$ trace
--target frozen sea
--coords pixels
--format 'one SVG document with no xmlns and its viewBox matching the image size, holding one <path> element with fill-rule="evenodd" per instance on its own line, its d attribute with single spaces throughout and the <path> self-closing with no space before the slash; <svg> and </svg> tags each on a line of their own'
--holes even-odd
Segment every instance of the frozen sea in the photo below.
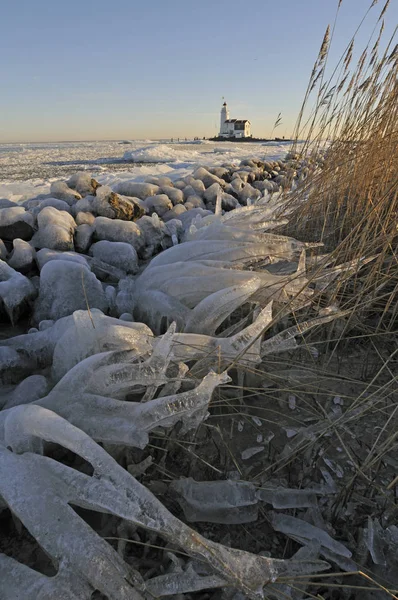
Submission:
<svg viewBox="0 0 398 600">
<path fill-rule="evenodd" d="M 283 158 L 291 146 L 287 143 L 269 142 L 265 144 L 255 143 L 211 142 L 206 140 L 172 142 L 167 139 L 166 140 L 109 141 L 0 144 L 0 198 L 7 198 L 16 202 L 31 198 L 41 193 L 48 193 L 51 182 L 60 179 L 68 179 L 73 173 L 87 171 L 101 183 L 111 185 L 123 180 L 144 181 L 149 175 L 166 174 L 172 179 L 178 179 L 193 171 L 199 165 L 220 165 L 224 163 L 239 163 L 243 158 L 254 157 L 267 160 Z"/>
</svg>

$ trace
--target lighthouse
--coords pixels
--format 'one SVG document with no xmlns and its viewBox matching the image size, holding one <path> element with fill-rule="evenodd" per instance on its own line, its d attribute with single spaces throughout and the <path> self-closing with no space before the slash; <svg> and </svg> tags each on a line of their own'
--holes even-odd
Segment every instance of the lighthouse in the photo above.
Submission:
<svg viewBox="0 0 398 600">
<path fill-rule="evenodd" d="M 245 119 L 229 119 L 229 111 L 227 107 L 227 103 L 224 102 L 221 109 L 220 129 L 219 136 L 221 138 L 237 139 L 240 138 L 251 138 L 251 125 L 249 120 Z"/>
<path fill-rule="evenodd" d="M 220 136 L 224 135 L 228 133 L 228 128 L 226 122 L 229 118 L 229 113 L 226 102 L 224 102 L 221 109 L 220 130 L 219 136 L 220 134 Z"/>
</svg>

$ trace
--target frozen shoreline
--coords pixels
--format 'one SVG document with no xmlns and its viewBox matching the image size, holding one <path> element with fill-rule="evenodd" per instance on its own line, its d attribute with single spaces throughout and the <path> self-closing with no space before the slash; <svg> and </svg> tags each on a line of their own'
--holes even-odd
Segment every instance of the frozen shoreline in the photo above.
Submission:
<svg viewBox="0 0 398 600">
<path fill-rule="evenodd" d="M 287 144 L 263 145 L 259 143 L 236 144 L 204 141 L 167 143 L 163 140 L 158 141 L 138 140 L 127 145 L 120 142 L 78 142 L 38 144 L 0 144 L 0 198 L 20 202 L 40 194 L 49 192 L 51 182 L 61 179 L 66 179 L 76 172 L 86 171 L 93 175 L 101 184 L 115 185 L 121 181 L 143 181 L 150 175 L 166 175 L 172 179 L 178 179 L 192 173 L 196 166 L 203 165 L 217 166 L 226 162 L 237 164 L 243 159 L 255 156 L 268 160 L 276 160 L 284 157 L 289 150 Z"/>
</svg>

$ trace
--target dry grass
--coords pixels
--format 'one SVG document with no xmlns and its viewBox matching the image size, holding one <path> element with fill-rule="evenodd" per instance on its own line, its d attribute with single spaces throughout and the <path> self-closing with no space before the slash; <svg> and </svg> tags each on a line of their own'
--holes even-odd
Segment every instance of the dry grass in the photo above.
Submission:
<svg viewBox="0 0 398 600">
<path fill-rule="evenodd" d="M 396 43 L 397 28 L 390 39 L 384 40 L 384 18 L 388 16 L 388 1 L 377 11 L 377 2 L 373 2 L 365 14 L 369 19 L 374 12 L 375 24 L 372 36 L 363 50 L 356 65 L 352 67 L 352 58 L 356 40 L 356 34 L 349 42 L 346 50 L 329 79 L 325 82 L 325 74 L 330 45 L 333 35 L 328 28 L 312 72 L 308 88 L 295 129 L 296 140 L 304 138 L 306 142 L 299 152 L 313 165 L 321 163 L 321 170 L 313 167 L 309 177 L 292 194 L 293 217 L 290 223 L 290 232 L 300 239 L 322 241 L 337 263 L 375 257 L 355 285 L 341 281 L 334 291 L 358 314 L 377 315 L 377 326 L 392 330 L 397 316 L 398 264 L 397 259 L 398 225 L 398 47 Z"/>
</svg>

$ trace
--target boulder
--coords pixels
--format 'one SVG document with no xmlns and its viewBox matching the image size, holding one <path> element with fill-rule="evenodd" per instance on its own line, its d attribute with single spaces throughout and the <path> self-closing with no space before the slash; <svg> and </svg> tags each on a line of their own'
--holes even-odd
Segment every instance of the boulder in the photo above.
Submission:
<svg viewBox="0 0 398 600">
<path fill-rule="evenodd" d="M 92 245 L 89 252 L 91 256 L 100 260 L 103 262 L 122 270 L 128 274 L 135 274 L 138 270 L 138 258 L 137 253 L 131 244 L 123 242 L 112 242 L 103 240 Z"/>
<path fill-rule="evenodd" d="M 181 214 L 187 211 L 186 207 L 181 204 L 179 204 L 175 206 L 174 205 L 173 209 L 164 214 L 162 218 L 164 222 L 166 222 L 172 219 L 178 219 L 180 214 Z"/>
<path fill-rule="evenodd" d="M 91 245 L 95 229 L 93 225 L 86 224 L 82 224 L 77 226 L 74 237 L 74 242 L 75 248 L 77 252 L 86 253 Z"/>
<path fill-rule="evenodd" d="M 104 240 L 116 242 L 125 242 L 131 244 L 138 253 L 144 246 L 145 240 L 141 230 L 135 222 L 124 221 L 116 219 L 114 220 L 104 217 L 97 217 L 94 222 L 95 232 L 95 237 L 99 240 Z"/>
<path fill-rule="evenodd" d="M 74 249 L 73 236 L 76 228 L 76 224 L 72 216 L 68 213 L 64 211 L 60 211 L 53 207 L 46 207 L 39 213 L 37 218 L 38 224 L 38 230 L 32 238 L 32 245 L 36 248 L 47 248 L 56 250 L 67 251 Z"/>
<path fill-rule="evenodd" d="M 130 277 L 128 277 L 119 281 L 115 303 L 115 310 L 118 315 L 126 313 L 133 314 L 134 302 L 134 295 L 135 281 Z"/>
<path fill-rule="evenodd" d="M 95 220 L 95 216 L 92 214 L 88 212 L 77 212 L 75 219 L 75 221 L 78 226 L 84 224 L 93 225 Z"/>
<path fill-rule="evenodd" d="M 170 220 L 165 224 L 165 234 L 171 238 L 173 244 L 178 243 L 183 233 L 183 227 L 182 223 L 180 219 L 174 218 Z"/>
<path fill-rule="evenodd" d="M 253 183 L 253 187 L 258 190 L 262 192 L 273 192 L 274 190 L 274 186 L 273 182 L 266 180 L 262 181 L 257 181 Z"/>
<path fill-rule="evenodd" d="M 177 180 L 173 182 L 174 187 L 177 189 L 183 190 L 186 186 L 187 185 L 185 181 L 183 180 Z"/>
<path fill-rule="evenodd" d="M 233 178 L 228 186 L 226 186 L 226 190 L 229 194 L 234 192 L 238 194 L 245 185 L 244 181 L 238 176 L 234 178 Z"/>
<path fill-rule="evenodd" d="M 152 196 L 145 199 L 144 204 L 147 212 L 150 216 L 154 212 L 161 217 L 166 213 L 173 208 L 173 204 L 170 199 L 166 194 L 160 194 L 158 195 Z"/>
<path fill-rule="evenodd" d="M 13 325 L 16 322 L 27 307 L 30 301 L 35 297 L 36 293 L 34 286 L 25 276 L 16 271 L 5 262 L 0 259 L 0 303 L 2 308 L 10 320 Z"/>
<path fill-rule="evenodd" d="M 27 240 L 31 239 L 34 232 L 34 217 L 21 206 L 17 206 L 0 209 L 0 239 L 11 240 L 17 238 Z"/>
<path fill-rule="evenodd" d="M 184 188 L 183 193 L 185 201 L 188 200 L 189 197 L 194 196 L 198 197 L 203 198 L 206 190 L 204 191 L 200 191 L 198 194 L 196 190 L 192 185 L 188 185 Z M 212 184 L 215 185 L 219 185 L 217 184 Z"/>
<path fill-rule="evenodd" d="M 217 166 L 213 166 L 215 167 L 208 167 L 208 171 L 213 175 L 221 179 L 228 179 L 230 174 L 228 168 Z"/>
<path fill-rule="evenodd" d="M 256 200 L 260 198 L 261 196 L 261 192 L 253 187 L 248 183 L 240 190 L 239 195 L 239 199 L 242 203 L 246 204 L 248 199 L 252 200 Z"/>
<path fill-rule="evenodd" d="M 144 242 L 144 246 L 141 252 L 142 258 L 146 259 L 152 256 L 156 252 L 161 249 L 161 245 L 165 234 L 165 226 L 156 213 L 151 216 L 145 216 L 138 220 L 137 224 L 141 231 Z"/>
<path fill-rule="evenodd" d="M 169 186 L 162 186 L 161 191 L 165 194 L 166 194 L 173 204 L 173 205 L 180 204 L 184 201 L 184 195 L 182 191 L 176 188 Z"/>
<path fill-rule="evenodd" d="M 223 188 L 226 182 L 222 179 L 211 173 L 206 169 L 200 166 L 193 174 L 193 178 L 201 180 L 206 188 L 210 187 L 213 183 L 219 183 Z"/>
<path fill-rule="evenodd" d="M 252 171 L 248 170 L 239 170 L 234 173 L 232 179 L 236 179 L 238 177 L 245 183 L 251 183 L 255 180 L 255 176 Z"/>
<path fill-rule="evenodd" d="M 74 215 L 86 213 L 87 214 L 92 214 L 93 212 L 92 201 L 94 198 L 94 196 L 88 195 L 82 199 L 77 201 L 75 205 L 74 205 L 72 209 Z"/>
<path fill-rule="evenodd" d="M 27 242 L 17 238 L 13 240 L 13 250 L 7 262 L 14 269 L 22 273 L 27 273 L 34 267 L 35 263 L 35 251 L 33 247 Z"/>
<path fill-rule="evenodd" d="M 69 188 L 67 184 L 63 181 L 56 181 L 51 184 L 50 191 L 51 196 L 58 199 L 63 200 L 70 206 L 73 206 L 77 200 L 81 199 L 81 195 L 73 189 Z"/>
<path fill-rule="evenodd" d="M 60 211 L 64 211 L 70 213 L 71 213 L 71 208 L 68 203 L 63 200 L 58 199 L 54 198 L 48 198 L 42 201 L 31 210 L 32 214 L 36 217 L 43 209 L 49 206 L 55 208 Z"/>
<path fill-rule="evenodd" d="M 204 193 L 206 189 L 204 184 L 201 180 L 192 178 L 190 182 L 190 186 L 194 189 L 196 195 L 203 197 Z"/>
<path fill-rule="evenodd" d="M 119 195 L 112 191 L 110 187 L 106 186 L 102 186 L 97 189 L 96 194 L 91 200 L 91 204 L 94 214 L 114 219 L 117 219 L 129 221 L 134 221 L 143 216 L 145 212 L 138 202 L 132 199 L 123 198 Z"/>
<path fill-rule="evenodd" d="M 50 328 L 54 325 L 55 321 L 51 319 L 45 319 L 47 320 L 42 320 L 38 325 L 39 332 L 40 331 L 44 331 Z"/>
<path fill-rule="evenodd" d="M 222 209 L 229 211 L 240 207 L 240 204 L 238 200 L 233 196 L 229 194 L 223 192 L 222 197 Z"/>
<path fill-rule="evenodd" d="M 131 197 L 135 197 L 139 198 L 143 200 L 148 197 L 156 195 L 160 192 L 160 187 L 156 185 L 148 183 L 140 183 L 128 181 L 124 182 L 120 182 L 114 187 L 114 191 L 118 194 Z"/>
<path fill-rule="evenodd" d="M 15 207 L 19 205 L 18 204 L 8 199 L 2 198 L 0 200 L 0 209 L 5 208 Z"/>
<path fill-rule="evenodd" d="M 48 262 L 55 260 L 70 261 L 86 267 L 88 267 L 88 263 L 85 257 L 81 255 L 74 252 L 61 252 L 44 248 L 36 253 L 36 260 L 40 271 Z M 40 281 L 39 286 L 40 288 Z"/>
<path fill-rule="evenodd" d="M 3 241 L 0 238 L 0 258 L 1 260 L 5 260 L 7 256 L 8 252 L 6 247 Z"/>
<path fill-rule="evenodd" d="M 217 199 L 218 194 L 221 192 L 220 186 L 218 183 L 214 183 L 205 191 L 203 196 L 205 201 L 210 203 L 215 204 Z"/>
<path fill-rule="evenodd" d="M 171 187 L 172 183 L 171 179 L 165 176 L 159 176 L 161 177 L 155 176 L 150 176 L 146 178 L 145 182 L 148 183 L 156 185 L 162 188 L 165 186 L 167 187 Z"/>
<path fill-rule="evenodd" d="M 86 267 L 75 262 L 63 260 L 51 260 L 45 264 L 41 271 L 39 296 L 35 302 L 34 313 L 34 319 L 37 323 L 45 319 L 51 319 L 56 320 L 71 314 L 77 310 L 91 308 L 98 308 L 104 312 L 108 309 L 105 293 L 101 284 L 92 272 Z"/>
<path fill-rule="evenodd" d="M 78 192 L 82 198 L 88 195 L 95 195 L 96 191 L 102 185 L 89 175 L 89 173 L 83 172 L 75 174 L 68 180 L 67 185 Z"/>
<path fill-rule="evenodd" d="M 134 320 L 132 314 L 127 312 L 120 315 L 119 320 L 125 321 L 128 322 L 133 322 Z"/>
<path fill-rule="evenodd" d="M 192 196 L 189 196 L 185 204 L 185 206 L 187 210 L 194 208 L 205 208 L 205 205 L 201 197 L 194 195 L 190 195 Z"/>
</svg>

